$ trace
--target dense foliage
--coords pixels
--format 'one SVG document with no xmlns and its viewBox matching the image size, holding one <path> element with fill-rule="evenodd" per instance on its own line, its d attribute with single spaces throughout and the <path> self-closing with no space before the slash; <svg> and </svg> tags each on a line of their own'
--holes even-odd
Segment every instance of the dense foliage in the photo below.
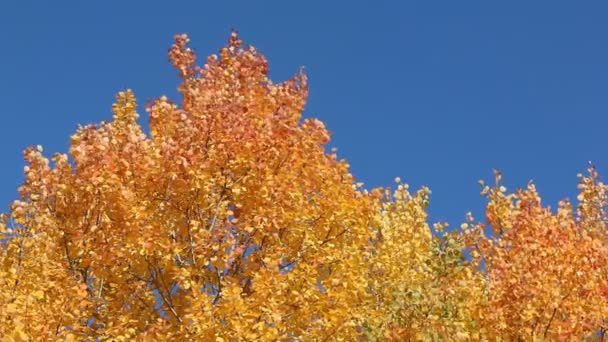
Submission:
<svg viewBox="0 0 608 342">
<path fill-rule="evenodd" d="M 148 104 L 150 135 L 138 125 L 135 98 L 130 90 L 118 94 L 112 121 L 80 127 L 71 139 L 70 155 L 58 154 L 47 160 L 39 146 L 26 149 L 25 181 L 9 213 L 4 215 L 0 227 L 0 335 L 10 340 L 209 340 L 213 341 L 278 340 L 510 340 L 603 338 L 608 310 L 607 188 L 591 166 L 587 176 L 580 176 L 578 205 L 563 200 L 555 212 L 544 206 L 533 184 L 511 193 L 505 189 L 497 172 L 495 186 L 483 185 L 482 193 L 488 198 L 485 225 L 472 218 L 459 229 L 447 229 L 446 224 L 429 224 L 426 211 L 430 191 L 426 188 L 411 192 L 399 179 L 395 189 L 365 190 L 349 172 L 349 165 L 325 148 L 330 135 L 320 120 L 300 118 L 307 98 L 307 77 L 300 72 L 286 82 L 275 84 L 267 76 L 267 61 L 254 47 L 245 47 L 234 33 L 225 48 L 198 67 L 185 35 L 177 36 L 168 56 L 181 75 L 181 104 L 162 97 Z"/>
</svg>

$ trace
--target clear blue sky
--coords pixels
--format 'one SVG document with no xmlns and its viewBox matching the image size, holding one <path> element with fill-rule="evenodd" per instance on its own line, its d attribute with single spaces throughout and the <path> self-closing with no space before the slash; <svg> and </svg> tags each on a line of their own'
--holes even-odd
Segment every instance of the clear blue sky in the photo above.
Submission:
<svg viewBox="0 0 608 342">
<path fill-rule="evenodd" d="M 201 59 L 223 46 L 232 27 L 238 30 L 245 41 L 258 47 L 269 58 L 272 78 L 283 81 L 304 65 L 310 78 L 311 93 L 305 115 L 317 117 L 326 122 L 341 156 L 348 159 L 357 178 L 368 186 L 391 185 L 396 175 L 415 186 L 426 184 L 433 190 L 430 211 L 434 220 L 448 220 L 456 227 L 469 209 L 482 219 L 478 179 L 492 180 L 492 167 L 503 170 L 508 187 L 523 186 L 532 178 L 549 204 L 554 205 L 562 197 L 574 197 L 578 172 L 583 172 L 591 159 L 608 178 L 607 132 L 608 120 L 608 1 L 593 1 L 269 1 L 37 1 L 19 0 L 0 3 L 0 114 L 2 119 L 0 183 L 0 205 L 3 209 L 15 198 L 24 165 L 21 152 L 29 144 L 42 144 L 48 154 L 67 151 L 69 137 L 79 124 L 111 119 L 110 107 L 116 92 L 131 87 L 141 102 L 165 94 L 175 98 L 177 79 L 175 70 L 167 63 L 166 52 L 175 33 L 188 32 Z M 142 109 L 142 124 L 147 119 Z"/>
</svg>

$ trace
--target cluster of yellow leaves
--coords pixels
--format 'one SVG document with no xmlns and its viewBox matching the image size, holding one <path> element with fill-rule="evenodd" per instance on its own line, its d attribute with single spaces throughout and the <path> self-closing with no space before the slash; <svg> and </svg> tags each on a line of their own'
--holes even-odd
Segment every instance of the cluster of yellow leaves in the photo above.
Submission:
<svg viewBox="0 0 608 342">
<path fill-rule="evenodd" d="M 370 275 L 370 289 L 373 296 L 377 316 L 368 322 L 369 337 L 373 340 L 435 340 L 439 339 L 466 340 L 472 338 L 471 332 L 478 330 L 475 317 L 476 300 L 480 300 L 483 280 L 473 267 L 464 260 L 462 238 L 455 232 L 444 233 L 444 225 L 438 223 L 433 229 L 428 225 L 426 209 L 430 192 L 426 187 L 411 195 L 406 184 L 399 183 L 393 195 L 387 189 L 381 209 L 376 216 L 377 235 L 372 245 L 372 263 Z"/>
<path fill-rule="evenodd" d="M 349 172 L 349 165 L 325 148 L 330 134 L 320 120 L 301 118 L 308 92 L 306 76 L 301 73 L 278 85 L 269 80 L 266 58 L 253 47 L 246 47 L 234 33 L 226 46 L 199 67 L 186 35 L 177 35 L 168 55 L 181 76 L 181 104 L 162 97 L 148 103 L 150 136 L 139 126 L 136 99 L 131 91 L 118 93 L 111 122 L 80 127 L 71 140 L 70 155 L 56 154 L 49 161 L 38 146 L 26 149 L 25 181 L 10 213 L 0 219 L 0 336 L 19 341 L 44 339 L 95 340 L 310 341 L 339 340 L 480 340 L 485 339 L 581 337 L 603 328 L 608 293 L 606 237 L 606 189 L 594 171 L 581 179 L 578 209 L 563 201 L 556 215 L 542 205 L 533 186 L 509 195 L 502 186 L 483 188 L 488 197 L 487 219 L 494 232 L 487 237 L 485 225 L 468 222 L 461 231 L 446 231 L 446 224 L 429 225 L 426 210 L 431 190 L 424 188 L 412 193 L 399 179 L 395 192 L 385 189 L 364 190 Z"/>
</svg>

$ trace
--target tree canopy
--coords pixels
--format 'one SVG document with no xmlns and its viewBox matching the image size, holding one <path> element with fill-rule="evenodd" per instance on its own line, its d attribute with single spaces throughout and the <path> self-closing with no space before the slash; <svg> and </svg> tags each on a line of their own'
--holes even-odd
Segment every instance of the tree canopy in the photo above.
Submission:
<svg viewBox="0 0 608 342">
<path fill-rule="evenodd" d="M 199 67 L 186 35 L 177 35 L 168 56 L 181 77 L 179 103 L 162 96 L 146 104 L 150 130 L 149 134 L 139 125 L 136 98 L 130 89 L 117 94 L 112 121 L 80 127 L 72 137 L 69 153 L 45 157 L 41 146 L 25 149 L 25 181 L 0 226 L 0 335 L 16 341 L 44 339 L 83 340 L 122 340 L 287 341 L 564 339 L 603 338 L 608 310 L 607 187 L 592 166 L 580 180 L 577 204 L 563 200 L 555 212 L 543 205 L 534 185 L 508 193 L 497 172 L 494 186 L 482 183 L 482 194 L 487 197 L 486 221 L 478 222 L 472 217 L 457 230 L 428 220 L 429 188 L 413 191 L 398 179 L 395 188 L 365 189 L 350 173 L 348 163 L 326 147 L 331 135 L 320 120 L 302 117 L 308 91 L 306 75 L 301 72 L 281 84 L 269 80 L 267 58 L 232 34 L 226 46 Z"/>
</svg>

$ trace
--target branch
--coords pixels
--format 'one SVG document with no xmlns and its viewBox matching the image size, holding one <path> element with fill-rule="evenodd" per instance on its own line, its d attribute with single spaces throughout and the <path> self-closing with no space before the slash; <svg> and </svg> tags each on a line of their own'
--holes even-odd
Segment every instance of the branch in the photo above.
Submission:
<svg viewBox="0 0 608 342">
<path fill-rule="evenodd" d="M 161 284 L 163 278 L 160 278 L 160 282 L 158 276 L 160 272 L 158 268 L 148 262 L 149 266 L 149 270 L 152 276 L 154 282 L 163 301 L 175 318 L 181 323 L 183 323 L 182 319 L 176 311 L 171 302 L 171 300 L 166 297 L 163 291 L 163 284 Z M 152 269 L 156 267 L 156 270 Z M 170 291 L 168 294 L 170 295 Z"/>
<path fill-rule="evenodd" d="M 191 226 L 190 221 L 190 208 L 189 208 L 186 213 L 187 225 L 187 232 L 189 239 L 192 262 L 196 268 L 197 264 L 195 253 L 194 250 L 194 242 L 190 226 Z M 198 196 L 198 189 L 197 191 L 197 198 Z"/>
<path fill-rule="evenodd" d="M 222 285 L 222 277 L 218 267 L 215 267 L 218 280 L 218 290 L 216 295 L 213 301 L 213 305 L 214 305 L 218 302 L 221 297 Z"/>
<path fill-rule="evenodd" d="M 546 338 L 550 327 L 555 316 L 557 311 L 557 308 L 554 308 L 553 312 L 549 321 L 546 327 L 545 328 L 544 332 L 543 337 Z"/>
</svg>

